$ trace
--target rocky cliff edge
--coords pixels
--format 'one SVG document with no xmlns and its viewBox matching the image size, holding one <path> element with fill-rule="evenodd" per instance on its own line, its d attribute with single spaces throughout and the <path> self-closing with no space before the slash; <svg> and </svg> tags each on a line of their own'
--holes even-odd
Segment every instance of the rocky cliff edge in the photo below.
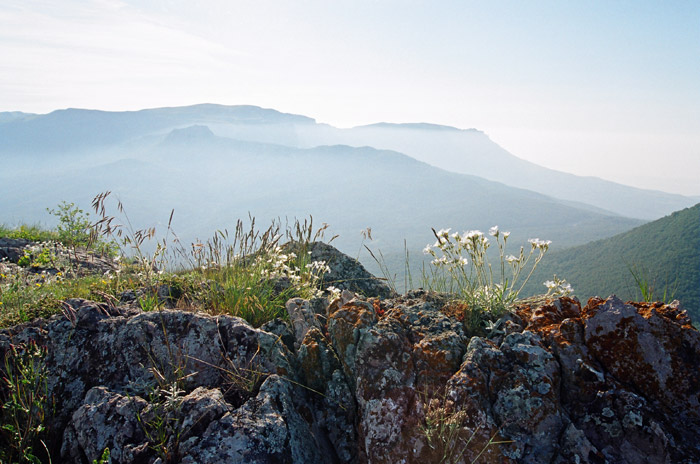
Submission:
<svg viewBox="0 0 700 464">
<path fill-rule="evenodd" d="M 288 321 L 275 320 L 256 330 L 240 318 L 174 310 L 143 312 L 130 306 L 113 306 L 76 299 L 67 301 L 64 314 L 0 331 L 0 356 L 5 357 L 13 346 L 32 342 L 47 349 L 48 391 L 54 402 L 54 414 L 48 425 L 53 462 L 91 463 L 109 447 L 112 463 L 420 463 L 430 462 L 549 463 L 700 463 L 700 335 L 679 305 L 625 303 L 614 297 L 590 300 L 583 308 L 576 299 L 563 298 L 532 306 L 522 306 L 496 323 L 488 336 L 470 336 L 455 315 L 454 305 L 446 295 L 416 291 L 391 298 L 363 298 L 347 290 L 335 301 L 291 299 L 287 304 Z"/>
</svg>

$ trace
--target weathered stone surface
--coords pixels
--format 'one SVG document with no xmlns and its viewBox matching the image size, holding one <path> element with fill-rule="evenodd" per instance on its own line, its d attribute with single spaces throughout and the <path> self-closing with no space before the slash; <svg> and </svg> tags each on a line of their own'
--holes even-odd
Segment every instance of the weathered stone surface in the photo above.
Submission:
<svg viewBox="0 0 700 464">
<path fill-rule="evenodd" d="M 422 415 L 421 397 L 431 394 L 457 370 L 466 347 L 466 340 L 460 323 L 439 312 L 440 307 L 430 300 L 425 293 L 418 292 L 383 304 L 375 299 L 372 303 L 354 299 L 332 314 L 329 321 L 330 336 L 356 398 L 359 421 L 360 459 L 375 462 L 408 462 L 426 445 L 419 431 Z"/>
<path fill-rule="evenodd" d="M 583 431 L 591 446 L 582 443 L 582 449 L 589 449 L 588 456 L 578 455 L 582 458 L 611 462 L 700 462 L 700 424 L 698 420 L 700 387 L 700 334 L 691 325 L 686 313 L 676 304 L 625 304 L 614 296 L 604 300 L 594 297 L 582 310 L 576 301 L 564 298 L 539 308 L 521 310 L 520 315 L 530 321 L 527 328 L 540 334 L 558 361 L 562 374 L 561 403 L 577 430 Z M 570 449 L 562 445 L 562 457 Z"/>
<path fill-rule="evenodd" d="M 211 423 L 199 438 L 192 438 L 181 445 L 182 463 L 273 463 L 320 463 L 331 462 L 330 456 L 322 454 L 308 422 L 301 415 L 299 406 L 294 400 L 295 395 L 299 394 L 288 380 L 272 375 L 263 383 L 257 396 L 249 400 L 241 407 L 232 412 L 225 414 L 220 420 Z"/>
<path fill-rule="evenodd" d="M 149 404 L 140 397 L 130 397 L 110 391 L 104 387 L 95 387 L 89 390 L 82 405 L 73 412 L 71 419 L 64 433 L 61 452 L 62 458 L 68 462 L 80 462 L 83 455 L 89 463 L 100 458 L 105 448 L 109 448 L 113 463 L 147 462 L 149 452 L 144 431 L 138 419 L 139 415 Z"/>
<path fill-rule="evenodd" d="M 318 319 L 318 315 L 313 309 L 310 301 L 299 298 L 289 299 L 286 305 L 286 309 L 295 335 L 295 348 L 298 349 L 307 332 L 313 328 L 320 330 L 322 329 L 322 324 Z"/>
<path fill-rule="evenodd" d="M 5 260 L 8 262 L 16 264 L 20 258 L 24 255 L 24 248 L 32 243 L 31 241 L 24 239 L 20 239 L 0 238 L 0 260 Z"/>
<path fill-rule="evenodd" d="M 331 270 L 323 276 L 323 287 L 333 286 L 341 290 L 348 290 L 365 296 L 386 298 L 394 296 L 390 288 L 382 281 L 368 272 L 360 262 L 344 254 L 332 246 L 322 242 L 309 243 L 310 261 L 325 261 Z M 288 246 L 290 251 L 299 252 L 297 244 L 289 242 Z"/>
<path fill-rule="evenodd" d="M 315 405 L 313 409 L 317 428 L 321 430 L 323 435 L 327 436 L 337 457 L 337 461 L 345 463 L 356 462 L 357 454 L 357 434 L 355 429 L 356 415 L 355 400 L 340 362 L 327 337 L 323 335 L 319 329 L 313 328 L 307 332 L 297 354 L 298 363 L 304 384 L 308 389 L 309 400 Z"/>
<path fill-rule="evenodd" d="M 109 446 L 113 462 L 143 462 L 420 463 L 424 462 L 551 463 L 700 463 L 700 336 L 678 304 L 626 304 L 615 298 L 590 300 L 584 309 L 576 299 L 562 298 L 506 315 L 486 337 L 468 337 L 448 297 L 420 291 L 387 300 L 359 298 L 346 291 L 335 302 L 289 300 L 292 323 L 277 321 L 257 330 L 238 318 L 168 310 L 146 313 L 129 306 L 113 306 L 76 299 L 67 301 L 62 315 L 0 331 L 0 355 L 5 356 L 11 343 L 37 342 L 48 349 L 49 391 L 56 401 L 56 412 L 49 429 L 61 432 L 48 443 L 55 452 L 53 462 L 90 462 Z M 160 449 L 144 425 L 158 422 L 163 416 L 170 429 Z"/>
<path fill-rule="evenodd" d="M 0 238 L 0 260 L 11 265 L 16 265 L 27 252 L 31 256 L 37 255 L 45 248 L 49 249 L 53 258 L 53 262 L 39 268 L 31 267 L 24 268 L 24 272 L 31 272 L 35 273 L 44 272 L 54 274 L 60 270 L 70 270 L 79 275 L 92 274 L 103 274 L 116 271 L 119 267 L 113 260 L 80 248 L 68 249 L 59 244 L 51 243 L 41 243 L 23 239 Z M 16 266 L 14 271 L 19 271 Z"/>
<path fill-rule="evenodd" d="M 74 412 L 83 404 L 86 393 L 92 388 L 100 386 L 116 392 L 130 391 L 141 395 L 156 385 L 178 381 L 187 392 L 200 387 L 220 388 L 233 401 L 246 401 L 240 385 L 260 380 L 269 373 L 294 376 L 295 372 L 290 363 L 290 352 L 276 336 L 254 329 L 241 319 L 227 316 L 213 317 L 192 312 L 168 311 L 141 313 L 131 308 L 116 308 L 81 300 L 68 300 L 64 316 L 55 316 L 48 321 L 26 326 L 21 332 L 0 330 L 0 354 L 4 354 L 10 344 L 32 339 L 48 348 L 46 363 L 49 370 L 48 388 L 56 403 L 56 414 L 51 428 L 59 430 L 65 427 Z"/>
</svg>

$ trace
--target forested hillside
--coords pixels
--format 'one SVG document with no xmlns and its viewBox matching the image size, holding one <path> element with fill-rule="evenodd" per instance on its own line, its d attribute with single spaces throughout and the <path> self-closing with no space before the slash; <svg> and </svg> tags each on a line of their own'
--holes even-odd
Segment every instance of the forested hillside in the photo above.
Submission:
<svg viewBox="0 0 700 464">
<path fill-rule="evenodd" d="M 615 236 L 570 249 L 553 252 L 543 261 L 531 283 L 535 285 L 554 273 L 565 278 L 573 285 L 576 295 L 583 300 L 595 295 L 605 297 L 613 293 L 624 299 L 639 299 L 643 296 L 634 276 L 639 279 L 642 285 L 648 284 L 653 299 L 679 299 L 692 316 L 694 321 L 700 320 L 700 204 Z"/>
</svg>

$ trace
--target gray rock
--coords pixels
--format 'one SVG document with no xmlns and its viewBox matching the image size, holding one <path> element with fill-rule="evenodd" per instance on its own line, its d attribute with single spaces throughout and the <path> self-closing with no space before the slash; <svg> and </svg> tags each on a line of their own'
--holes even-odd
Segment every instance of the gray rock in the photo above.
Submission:
<svg viewBox="0 0 700 464">
<path fill-rule="evenodd" d="M 144 462 L 150 455 L 144 430 L 139 421 L 139 415 L 149 404 L 140 397 L 130 397 L 110 391 L 104 387 L 94 387 L 88 391 L 81 406 L 74 411 L 64 433 L 61 451 L 62 458 L 68 462 L 81 462 L 83 455 L 89 463 L 100 458 L 105 448 L 109 448 L 112 464 L 139 462 Z"/>
<path fill-rule="evenodd" d="M 333 286 L 341 290 L 348 290 L 365 296 L 387 298 L 394 295 L 390 288 L 382 281 L 368 272 L 360 262 L 344 254 L 332 246 L 321 242 L 314 242 L 309 245 L 310 261 L 325 261 L 331 270 L 323 276 L 323 288 Z M 302 251 L 297 243 L 292 242 L 285 245 L 287 249 L 298 254 Z"/>
<path fill-rule="evenodd" d="M 391 299 L 365 299 L 346 292 L 335 302 L 290 300 L 290 314 L 295 331 L 281 320 L 257 330 L 239 318 L 169 310 L 143 313 L 133 308 L 72 299 L 65 302 L 64 314 L 0 331 L 0 354 L 6 357 L 11 345 L 34 342 L 47 347 L 48 390 L 56 405 L 47 444 L 55 452 L 53 462 L 90 462 L 109 446 L 113 462 L 160 463 L 173 462 L 389 463 L 450 462 L 558 463 L 700 462 L 700 409 L 698 402 L 700 338 L 680 306 L 646 303 L 625 304 L 615 298 L 591 300 L 583 310 L 577 300 L 562 298 L 535 307 L 525 306 L 501 319 L 490 336 L 469 338 L 446 296 L 420 291 Z"/>
<path fill-rule="evenodd" d="M 328 456 L 320 453 L 310 426 L 300 414 L 293 398 L 298 394 L 290 382 L 272 374 L 263 384 L 257 396 L 249 400 L 240 408 L 223 416 L 220 420 L 211 423 L 201 437 L 188 440 L 181 445 L 182 464 L 208 463 L 213 464 L 222 463 L 320 463 L 331 462 Z"/>
</svg>

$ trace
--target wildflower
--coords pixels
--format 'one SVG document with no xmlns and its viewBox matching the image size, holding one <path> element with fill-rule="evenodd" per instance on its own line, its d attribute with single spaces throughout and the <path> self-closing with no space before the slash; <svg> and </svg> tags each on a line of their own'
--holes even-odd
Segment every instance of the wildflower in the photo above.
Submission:
<svg viewBox="0 0 700 464">
<path fill-rule="evenodd" d="M 507 239 L 510 235 L 511 233 L 508 231 L 506 231 L 502 233 L 504 239 Z"/>
<path fill-rule="evenodd" d="M 441 229 L 435 234 L 439 237 L 446 238 L 444 239 L 448 238 L 451 228 L 446 228 L 448 229 Z"/>
<path fill-rule="evenodd" d="M 533 249 L 535 248 L 539 249 L 546 250 L 552 242 L 549 240 L 540 240 L 539 238 L 535 238 L 533 239 L 529 239 L 528 242 L 532 245 Z"/>
<path fill-rule="evenodd" d="M 556 295 L 567 296 L 573 293 L 573 289 L 571 285 L 564 279 L 560 279 L 555 275 L 553 280 L 549 280 L 543 283 L 548 289 L 547 295 Z"/>
<path fill-rule="evenodd" d="M 341 293 L 341 290 L 334 286 L 330 286 L 326 289 L 330 294 L 330 300 L 334 300 L 340 297 Z"/>
<path fill-rule="evenodd" d="M 499 235 L 499 229 L 497 225 L 492 227 L 489 230 L 489 235 L 496 237 L 500 236 Z"/>
<path fill-rule="evenodd" d="M 463 238 L 463 239 L 470 240 L 474 240 L 474 239 L 483 237 L 483 233 L 481 231 L 477 230 L 472 230 L 467 232 L 466 232 Z"/>
<path fill-rule="evenodd" d="M 432 254 L 432 248 L 430 244 L 427 244 L 425 248 L 423 249 L 423 253 L 427 255 L 428 254 Z"/>
<path fill-rule="evenodd" d="M 513 255 L 509 255 L 504 259 L 510 264 L 512 264 L 519 261 L 519 258 L 518 258 Z"/>
</svg>

